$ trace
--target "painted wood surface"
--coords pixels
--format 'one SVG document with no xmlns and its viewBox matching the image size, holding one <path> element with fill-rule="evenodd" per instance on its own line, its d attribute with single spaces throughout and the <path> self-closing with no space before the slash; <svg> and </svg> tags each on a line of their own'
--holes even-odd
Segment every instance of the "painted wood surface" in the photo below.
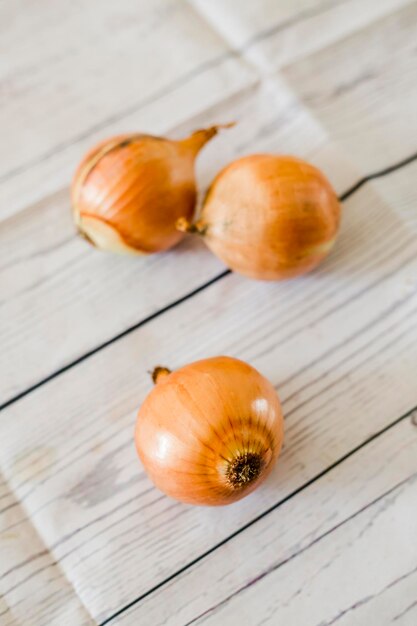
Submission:
<svg viewBox="0 0 417 626">
<path fill-rule="evenodd" d="M 417 440 L 412 416 L 408 416 L 330 468 L 304 487 L 296 497 L 278 502 L 273 510 L 224 544 L 221 551 L 215 551 L 167 584 L 163 591 L 148 597 L 114 621 L 121 625 L 146 620 L 156 625 L 196 623 L 231 624 L 277 623 L 306 624 L 331 623 L 345 615 L 345 624 L 350 623 L 348 613 L 356 603 L 366 617 L 356 623 L 373 624 L 384 610 L 385 593 L 396 584 L 409 584 L 411 589 L 416 580 L 417 548 L 414 538 L 417 531 Z M 412 596 L 398 591 L 395 602 L 387 599 L 390 620 L 401 613 Z M 386 517 L 385 529 L 377 518 L 381 512 Z M 207 584 L 202 589 L 202 581 L 217 581 L 215 586 Z"/>
<path fill-rule="evenodd" d="M 208 623 L 213 624 L 416 624 L 417 615 L 416 498 L 417 446 L 417 223 L 415 180 L 417 174 L 416 111 L 416 4 L 399 0 L 322 2 L 307 0 L 292 2 L 217 0 L 69 3 L 0 2 L 0 87 L 2 132 L 0 182 L 0 621 L 5 626 Z M 91 143 L 109 134 L 135 129 L 181 136 L 200 126 L 237 119 L 237 126 L 214 140 L 199 157 L 197 175 L 202 193 L 218 170 L 236 156 L 263 151 L 295 153 L 324 169 L 343 201 L 343 224 L 337 247 L 325 263 L 309 276 L 282 284 L 256 283 L 230 273 L 192 236 L 168 254 L 136 260 L 99 254 L 76 237 L 70 216 L 68 184 L 78 159 Z M 272 381 L 282 398 L 286 420 L 286 440 L 282 457 L 265 486 L 231 508 L 211 509 L 186 507 L 165 497 L 151 485 L 133 451 L 132 434 L 136 411 L 151 386 L 147 372 L 157 363 L 175 368 L 192 360 L 222 353 L 246 359 Z"/>
<path fill-rule="evenodd" d="M 417 577 L 417 549 L 415 539 L 417 528 L 416 450 L 414 450 L 410 474 L 384 494 L 379 496 L 339 523 L 330 535 L 319 535 L 295 557 L 276 571 L 273 564 L 261 580 L 249 585 L 244 597 L 238 593 L 228 605 L 214 610 L 207 620 L 203 618 L 195 623 L 277 624 L 277 620 L 297 624 L 332 623 L 348 624 L 360 619 L 365 623 L 379 623 L 380 619 L 412 624 L 416 617 L 416 609 L 404 602 L 404 592 L 408 585 L 411 600 Z M 390 444 L 382 462 L 392 459 Z M 356 615 L 351 615 L 356 609 L 360 609 Z M 390 599 L 383 597 L 387 591 Z"/>
</svg>

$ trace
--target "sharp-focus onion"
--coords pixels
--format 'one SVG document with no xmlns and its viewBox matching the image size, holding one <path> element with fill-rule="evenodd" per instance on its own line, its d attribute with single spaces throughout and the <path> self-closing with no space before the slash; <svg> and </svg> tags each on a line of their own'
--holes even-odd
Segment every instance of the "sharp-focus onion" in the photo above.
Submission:
<svg viewBox="0 0 417 626">
<path fill-rule="evenodd" d="M 76 171 L 72 186 L 72 201 L 74 218 L 79 231 L 90 243 L 99 248 L 121 253 L 142 254 L 158 252 L 174 246 L 184 236 L 174 226 L 180 215 L 192 220 L 196 201 L 194 161 L 201 148 L 219 131 L 219 125 L 203 130 L 197 131 L 184 140 L 176 141 L 163 138 L 137 134 L 124 135 L 112 138 L 99 144 L 86 155 Z"/>
<path fill-rule="evenodd" d="M 249 277 L 267 280 L 277 280 L 290 278 L 312 270 L 329 252 L 333 246 L 338 231 L 340 218 L 340 206 L 335 193 L 327 179 L 318 169 L 302 160 L 294 157 L 262 154 L 249 156 L 236 160 L 220 172 L 208 191 L 199 220 L 194 225 L 185 217 L 177 223 L 178 228 L 184 231 L 200 233 L 211 250 L 232 269 Z"/>
<path fill-rule="evenodd" d="M 281 448 L 283 437 L 283 418 L 277 393 L 269 381 L 248 364 L 230 357 L 215 357 L 190 364 L 172 373 L 167 368 L 156 368 L 153 378 L 156 385 L 147 397 L 139 411 L 135 434 L 136 448 L 145 469 L 156 486 L 168 495 L 183 502 L 201 505 L 224 505 L 239 500 L 254 490 L 270 472 Z"/>
</svg>

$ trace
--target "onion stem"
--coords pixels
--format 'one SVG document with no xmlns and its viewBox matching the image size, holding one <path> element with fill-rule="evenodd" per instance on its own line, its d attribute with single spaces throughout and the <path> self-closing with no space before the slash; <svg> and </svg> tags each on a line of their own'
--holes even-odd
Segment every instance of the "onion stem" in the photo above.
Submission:
<svg viewBox="0 0 417 626">
<path fill-rule="evenodd" d="M 162 366 L 156 366 L 151 373 L 152 380 L 155 385 L 160 383 L 161 382 L 168 376 L 172 373 L 170 369 Z"/>
</svg>

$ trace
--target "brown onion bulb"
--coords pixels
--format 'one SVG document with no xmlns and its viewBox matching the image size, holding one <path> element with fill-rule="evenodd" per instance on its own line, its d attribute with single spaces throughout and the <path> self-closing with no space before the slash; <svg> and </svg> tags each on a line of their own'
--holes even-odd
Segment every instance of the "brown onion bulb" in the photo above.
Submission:
<svg viewBox="0 0 417 626">
<path fill-rule="evenodd" d="M 121 253 L 144 254 L 162 251 L 176 245 L 183 236 L 174 226 L 180 215 L 192 220 L 196 201 L 196 190 L 194 168 L 194 161 L 201 148 L 218 132 L 220 125 L 203 130 L 197 131 L 187 138 L 179 141 L 139 134 L 122 135 L 107 140 L 99 144 L 86 155 L 76 171 L 71 190 L 74 218 L 79 231 L 89 242 L 99 248 Z"/>
<path fill-rule="evenodd" d="M 241 158 L 233 162 L 219 173 L 208 191 L 199 221 L 191 225 L 187 218 L 179 220 L 177 227 L 184 231 L 200 233 L 211 250 L 231 269 L 253 278 L 268 280 L 286 279 L 311 271 L 328 254 L 334 244 L 340 221 L 340 205 L 336 195 L 329 182 L 318 169 L 304 161 L 295 157 L 260 154 Z"/>
<path fill-rule="evenodd" d="M 172 373 L 167 368 L 156 368 L 153 378 L 156 385 L 146 398 L 139 411 L 135 433 L 135 441 L 138 454 L 148 475 L 158 488 L 170 496 L 183 502 L 199 505 L 224 505 L 237 501 L 252 492 L 269 474 L 280 451 L 283 439 L 283 419 L 279 399 L 271 383 L 252 367 L 242 361 L 228 357 L 215 357 L 192 363 Z"/>
</svg>

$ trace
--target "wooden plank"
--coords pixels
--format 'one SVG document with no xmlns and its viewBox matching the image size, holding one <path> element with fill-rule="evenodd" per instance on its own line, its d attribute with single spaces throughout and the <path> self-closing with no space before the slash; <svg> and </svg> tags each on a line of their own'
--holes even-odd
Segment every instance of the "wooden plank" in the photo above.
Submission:
<svg viewBox="0 0 417 626">
<path fill-rule="evenodd" d="M 352 159 L 361 171 L 368 173 L 370 160 L 374 169 L 381 169 L 416 152 L 416 144 L 409 129 L 417 126 L 417 83 L 415 79 L 416 70 L 413 55 L 417 33 L 417 4 L 412 4 L 372 24 L 368 27 L 285 69 L 283 76 L 347 157 Z"/>
<path fill-rule="evenodd" d="M 376 594 L 382 586 L 373 560 L 379 549 L 383 562 L 383 574 L 389 581 L 405 572 L 411 559 L 417 568 L 417 549 L 412 532 L 416 532 L 417 503 L 412 495 L 416 484 L 409 477 L 417 475 L 417 434 L 411 418 L 407 418 L 375 439 L 287 501 L 156 592 L 116 618 L 113 623 L 122 626 L 132 623 L 150 623 L 158 626 L 208 623 L 219 624 L 262 624 L 264 605 L 275 606 L 269 623 L 314 624 L 333 619 L 324 605 L 322 615 L 310 595 L 309 582 L 302 579 L 314 571 L 312 551 L 318 550 L 326 561 L 335 549 L 349 524 L 361 524 L 373 509 L 372 503 L 378 500 L 377 509 L 386 501 L 394 519 L 392 532 L 373 532 L 372 538 L 365 534 L 362 555 L 354 565 L 361 570 L 352 574 L 352 567 L 346 563 L 347 553 L 339 553 L 338 575 L 332 569 L 333 564 L 312 583 L 327 597 L 337 598 L 336 612 L 346 611 L 346 604 L 357 602 L 359 608 L 362 599 L 368 593 L 366 586 L 375 585 L 367 610 L 377 602 L 381 607 L 362 621 L 353 612 L 353 624 L 387 624 L 389 619 L 382 619 L 386 588 L 383 595 Z M 410 587 L 389 606 L 392 617 L 415 598 Z M 394 489 L 409 480 L 410 501 L 400 508 L 394 497 Z M 285 606 L 288 587 L 302 588 L 302 593 L 290 598 L 289 607 Z M 302 612 L 309 601 L 315 614 Z M 387 549 L 387 537 L 394 539 Z M 346 581 L 346 574 L 357 581 Z M 406 522 L 412 518 L 411 528 Z M 211 581 L 203 589 L 204 581 Z M 247 611 L 250 601 L 253 609 Z"/>
<path fill-rule="evenodd" d="M 0 404 L 23 391 L 109 339 L 219 275 L 225 269 L 197 239 L 190 239 L 183 245 L 164 255 L 132 259 L 100 254 L 77 237 L 70 216 L 68 190 L 63 190 L 0 224 L 0 282 L 1 286 L 0 341 L 5 359 L 0 378 Z M 279 146 L 284 151 L 302 154 L 327 172 L 340 193 L 358 180 L 359 174 L 344 159 L 304 108 L 296 103 L 290 94 L 278 90 L 272 82 L 260 88 L 236 95 L 226 102 L 177 129 L 177 135 L 185 135 L 191 129 L 221 119 L 239 119 L 237 128 L 218 137 L 205 150 L 197 163 L 201 189 L 206 187 L 220 167 L 236 156 L 256 150 L 272 150 Z M 281 125 L 284 117 L 287 121 L 286 126 Z"/>
<path fill-rule="evenodd" d="M 417 233 L 417 217 L 416 204 L 414 195 L 415 181 L 417 178 L 417 160 L 401 168 L 397 171 L 388 176 L 384 176 L 373 182 L 373 186 L 384 199 L 397 213 L 402 218 L 408 229 Z"/>
<path fill-rule="evenodd" d="M 417 365 L 416 291 L 403 288 L 417 269 L 416 240 L 371 186 L 365 186 L 346 202 L 342 237 L 332 257 L 316 272 L 300 280 L 279 284 L 263 284 L 230 275 L 195 297 L 149 323 L 3 411 L 0 429 L 3 451 L 0 463 L 5 479 L 37 529 L 42 527 L 44 540 L 67 577 L 74 582 L 81 599 L 95 619 L 102 620 L 170 576 L 320 473 L 362 442 L 417 404 L 415 373 Z M 286 419 L 286 453 L 268 483 L 249 498 L 225 510 L 208 510 L 183 506 L 160 495 L 141 472 L 133 447 L 132 432 L 137 407 L 150 387 L 146 373 L 155 363 L 176 367 L 193 359 L 220 353 L 231 354 L 250 361 L 275 383 L 283 400 Z M 25 582 L 21 594 L 36 593 L 37 574 Z M 37 563 L 16 562 L 23 573 Z"/>
<path fill-rule="evenodd" d="M 30 626 L 34 625 L 63 626 L 90 626 L 96 624 L 83 605 L 71 583 L 66 577 L 44 543 L 41 536 L 42 529 L 37 530 L 27 518 L 19 503 L 7 489 L 7 483 L 2 481 L 2 497 L 0 501 L 3 509 L 0 521 L 0 623 L 4 626 Z M 24 580 L 29 577 L 36 570 L 37 580 L 36 596 L 23 593 L 25 589 Z M 32 564 L 28 564 L 24 571 L 19 567 L 15 568 L 14 564 L 29 560 Z"/>
<path fill-rule="evenodd" d="M 253 4 L 246 2 L 194 3 L 202 17 L 190 9 L 190 4 L 166 0 L 154 2 L 123 0 L 116 5 L 108 0 L 100 3 L 100 12 L 92 3 L 87 12 L 72 4 L 44 0 L 36 5 L 36 12 L 23 0 L 11 5 L 4 2 L 0 7 L 0 33 L 7 62 L 0 67 L 0 78 L 5 96 L 0 122 L 4 119 L 4 167 L 0 174 L 0 220 L 63 188 L 70 178 L 81 155 L 92 143 L 107 135 L 134 130 L 162 133 L 260 79 L 238 55 L 245 54 L 249 62 L 262 72 L 264 63 L 276 69 L 334 41 L 407 3 L 403 0 L 328 2 L 318 4 L 309 0 L 279 3 L 264 0 L 265 8 L 253 14 Z M 158 54 L 148 55 L 149 37 Z M 225 37 L 234 46 L 232 51 L 225 41 Z M 198 39 L 189 34 L 199 32 Z"/>
<path fill-rule="evenodd" d="M 391 620 L 395 626 L 415 626 L 417 618 L 417 603 L 416 598 L 417 578 L 417 572 L 411 573 L 406 571 L 404 575 L 393 581 L 380 593 L 373 597 L 366 600 L 358 607 L 354 606 L 355 612 L 349 615 L 349 610 L 339 618 L 339 626 L 346 626 L 357 623 L 372 623 L 372 619 L 383 620 Z"/>
<path fill-rule="evenodd" d="M 69 180 L 83 152 L 95 141 L 113 133 L 143 130 L 160 134 L 256 80 L 255 74 L 244 62 L 233 56 L 223 39 L 186 3 L 173 0 L 129 0 L 92 2 L 85 6 L 60 0 L 42 0 L 33 6 L 25 0 L 0 4 L 0 29 L 1 53 L 0 77 L 2 141 L 0 147 L 0 217 L 4 218 L 62 188 Z"/>
<path fill-rule="evenodd" d="M 0 225 L 1 265 L 0 343 L 2 347 L 2 358 L 0 382 L 0 403 L 4 402 L 106 341 L 194 290 L 223 271 L 223 267 L 198 239 L 190 239 L 173 252 L 146 258 L 132 258 L 107 255 L 94 250 L 76 235 L 65 191 L 49 198 Z"/>
<path fill-rule="evenodd" d="M 200 619 L 185 622 L 176 611 L 174 620 L 153 620 L 144 607 L 142 613 L 152 624 L 262 624 L 269 625 L 281 623 L 313 625 L 322 624 L 392 624 L 401 617 L 403 623 L 413 624 L 411 611 L 415 614 L 417 570 L 417 465 L 416 434 L 408 426 L 399 442 L 393 433 L 376 441 L 371 450 L 355 456 L 306 492 L 288 503 L 279 513 L 243 535 L 232 549 L 223 551 L 223 569 L 208 568 L 208 561 L 200 568 L 199 593 L 201 597 L 201 580 L 210 580 L 220 590 L 232 579 L 234 586 L 241 575 L 241 566 L 246 570 L 247 582 L 226 601 Z M 258 575 L 248 578 L 252 558 L 257 560 L 263 556 L 264 560 Z M 165 599 L 161 593 L 158 604 L 166 609 Z M 130 623 L 128 615 L 125 620 L 115 620 L 116 624 Z M 376 468 L 384 475 L 385 482 L 377 475 Z M 396 473 L 399 480 L 392 479 L 391 471 Z M 186 597 L 177 595 L 181 600 L 186 605 Z M 354 504 L 349 501 L 352 496 L 356 500 Z"/>
<path fill-rule="evenodd" d="M 326 47 L 371 24 L 380 18 L 410 3 L 410 0 L 380 0 L 376 3 L 372 0 L 279 0 L 259 0 L 255 4 L 250 0 L 190 0 L 202 15 L 225 40 L 264 73 L 270 73 Z"/>
</svg>

